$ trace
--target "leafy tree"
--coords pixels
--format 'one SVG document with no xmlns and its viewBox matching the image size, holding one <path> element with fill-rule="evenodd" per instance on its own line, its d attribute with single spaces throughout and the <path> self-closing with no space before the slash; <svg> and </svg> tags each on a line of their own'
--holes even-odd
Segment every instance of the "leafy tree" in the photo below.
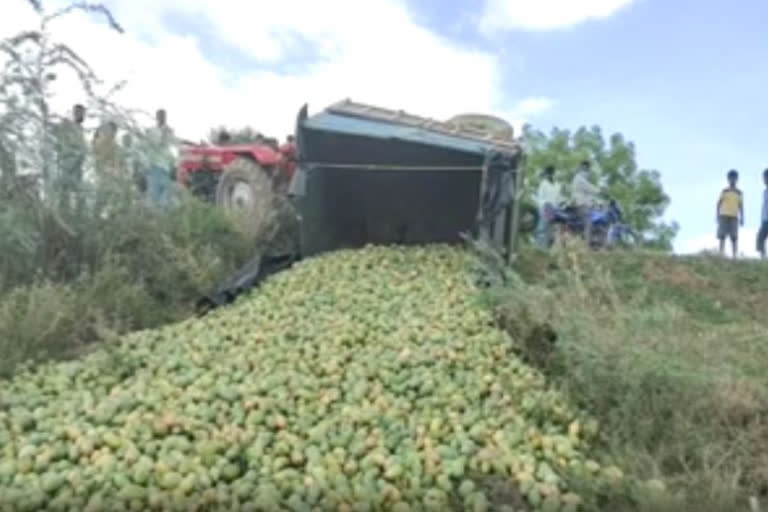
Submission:
<svg viewBox="0 0 768 512">
<path fill-rule="evenodd" d="M 660 173 L 655 170 L 640 169 L 637 164 L 635 146 L 620 133 L 615 133 L 606 140 L 599 126 L 583 127 L 573 132 L 555 127 L 549 135 L 526 125 L 522 131 L 527 150 L 526 180 L 531 194 L 540 181 L 540 172 L 546 165 L 553 165 L 556 170 L 556 179 L 567 186 L 572 179 L 581 161 L 588 160 L 592 163 L 592 179 L 603 188 L 606 194 L 616 199 L 623 209 L 627 221 L 644 239 L 649 247 L 670 251 L 678 229 L 677 223 L 667 224 L 660 220 L 670 201 L 662 186 Z"/>
</svg>

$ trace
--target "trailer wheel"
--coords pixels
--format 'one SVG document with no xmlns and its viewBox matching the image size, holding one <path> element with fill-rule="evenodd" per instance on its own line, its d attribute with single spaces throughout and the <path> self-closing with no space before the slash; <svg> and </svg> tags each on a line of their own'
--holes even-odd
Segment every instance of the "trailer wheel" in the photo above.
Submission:
<svg viewBox="0 0 768 512">
<path fill-rule="evenodd" d="M 270 230 L 274 215 L 274 194 L 272 180 L 267 171 L 250 158 L 238 158 L 224 169 L 218 183 L 216 191 L 216 204 L 230 214 L 239 230 L 250 239 L 255 241 L 264 236 Z"/>
</svg>

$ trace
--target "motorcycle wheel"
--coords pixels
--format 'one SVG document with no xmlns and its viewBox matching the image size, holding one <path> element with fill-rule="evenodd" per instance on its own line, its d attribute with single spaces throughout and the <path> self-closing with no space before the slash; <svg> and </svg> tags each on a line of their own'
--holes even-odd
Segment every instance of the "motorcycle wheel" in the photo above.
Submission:
<svg viewBox="0 0 768 512">
<path fill-rule="evenodd" d="M 609 239 L 608 241 L 611 248 L 628 249 L 632 249 L 638 247 L 640 244 L 640 238 L 634 231 L 627 227 L 619 225 L 621 226 L 615 226 L 609 234 Z"/>
<path fill-rule="evenodd" d="M 610 234 L 610 230 L 601 225 L 592 226 L 589 243 L 590 248 L 595 250 L 604 249 L 610 245 L 610 240 L 609 238 Z"/>
</svg>

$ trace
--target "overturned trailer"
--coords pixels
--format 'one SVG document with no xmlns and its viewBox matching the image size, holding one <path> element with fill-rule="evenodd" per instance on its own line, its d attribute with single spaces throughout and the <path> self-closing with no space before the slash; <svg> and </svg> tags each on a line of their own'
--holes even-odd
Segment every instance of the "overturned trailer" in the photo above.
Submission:
<svg viewBox="0 0 768 512">
<path fill-rule="evenodd" d="M 514 232 L 510 212 L 517 174 L 523 155 L 520 145 L 512 139 L 456 123 L 440 122 L 395 111 L 344 101 L 308 118 L 305 106 L 299 114 L 296 133 L 299 150 L 299 167 L 290 191 L 298 199 L 297 205 L 301 215 L 301 246 L 304 256 L 345 247 L 357 247 L 367 244 L 420 244 L 434 242 L 459 242 L 462 234 L 485 235 L 501 248 L 508 249 Z"/>
<path fill-rule="evenodd" d="M 486 116 L 474 116 L 471 121 L 485 121 L 485 126 L 467 123 L 468 115 L 448 123 L 345 100 L 309 117 L 306 105 L 299 112 L 295 132 L 298 149 L 298 166 L 289 189 L 300 219 L 299 254 L 287 254 L 254 260 L 201 302 L 209 308 L 231 301 L 235 296 L 276 271 L 288 267 L 297 259 L 339 249 L 361 247 L 368 244 L 395 244 L 458 243 L 468 236 L 485 241 L 508 255 L 512 252 L 519 226 L 528 232 L 535 224 L 535 211 L 520 211 L 515 191 L 520 189 L 523 152 L 507 124 Z"/>
</svg>

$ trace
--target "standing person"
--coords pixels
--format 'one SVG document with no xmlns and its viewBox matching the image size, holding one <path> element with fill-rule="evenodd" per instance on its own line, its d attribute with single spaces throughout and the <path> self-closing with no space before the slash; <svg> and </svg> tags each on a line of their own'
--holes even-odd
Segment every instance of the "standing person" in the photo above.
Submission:
<svg viewBox="0 0 768 512">
<path fill-rule="evenodd" d="M 95 135 L 93 143 L 94 166 L 98 176 L 101 179 L 108 177 L 114 178 L 120 173 L 120 164 L 118 158 L 118 149 L 116 137 L 118 128 L 114 121 L 108 121 L 100 126 Z"/>
<path fill-rule="evenodd" d="M 541 249 L 547 249 L 551 244 L 551 228 L 550 221 L 553 211 L 561 201 L 560 187 L 554 181 L 555 170 L 554 166 L 548 165 L 543 172 L 542 178 L 537 191 L 537 202 L 539 210 L 539 223 L 537 237 L 538 244 Z"/>
<path fill-rule="evenodd" d="M 163 109 L 159 109 L 156 113 L 156 125 L 149 132 L 147 137 L 149 145 L 148 151 L 149 167 L 147 174 L 147 192 L 150 202 L 160 206 L 165 206 L 169 203 L 172 184 L 174 177 L 174 167 L 173 146 L 175 139 L 173 132 L 167 123 L 167 112 Z"/>
<path fill-rule="evenodd" d="M 584 232 L 584 239 L 588 247 L 591 245 L 591 231 L 592 227 L 591 218 L 591 212 L 597 201 L 600 189 L 589 181 L 590 162 L 584 159 L 581 163 L 571 183 L 571 195 L 573 203 L 576 208 L 578 213 L 582 220 Z"/>
<path fill-rule="evenodd" d="M 298 155 L 294 135 L 287 135 L 286 142 L 280 146 L 279 151 L 283 159 L 282 163 L 279 167 L 280 172 L 276 175 L 276 189 L 282 192 L 287 192 L 296 169 Z"/>
<path fill-rule="evenodd" d="M 718 227 L 717 234 L 719 242 L 719 249 L 721 256 L 725 251 L 725 239 L 730 238 L 732 246 L 732 254 L 735 259 L 738 253 L 738 237 L 739 225 L 743 226 L 744 221 L 743 208 L 743 195 L 736 185 L 738 181 L 738 172 L 735 170 L 730 170 L 727 174 L 729 186 L 722 191 L 717 204 L 717 221 Z"/>
<path fill-rule="evenodd" d="M 128 133 L 124 133 L 121 139 L 120 152 L 120 156 L 121 174 L 131 181 L 141 194 L 146 193 L 146 178 L 140 165 L 135 151 L 132 134 Z"/>
<path fill-rule="evenodd" d="M 111 216 L 117 204 L 117 192 L 123 192 L 123 185 L 117 140 L 117 134 L 118 128 L 116 123 L 110 120 L 102 123 L 95 132 L 92 144 L 92 150 L 94 169 L 98 187 L 98 193 L 95 197 L 94 208 L 100 215 Z"/>
<path fill-rule="evenodd" d="M 761 213 L 761 223 L 757 238 L 757 249 L 762 259 L 766 259 L 766 241 L 768 238 L 768 169 L 765 169 L 763 173 L 763 180 L 765 187 L 763 194 L 762 208 Z"/>
<path fill-rule="evenodd" d="M 229 133 L 226 129 L 222 129 L 219 133 L 217 137 L 217 144 L 221 146 L 227 145 L 231 144 L 232 139 L 230 134 Z"/>
<path fill-rule="evenodd" d="M 79 103 L 73 107 L 71 119 L 63 119 L 54 129 L 53 133 L 55 140 L 56 164 L 56 173 L 55 178 L 61 197 L 62 204 L 69 207 L 78 194 L 83 178 L 83 167 L 87 152 L 87 144 L 83 128 L 86 112 L 85 107 Z"/>
<path fill-rule="evenodd" d="M 280 146 L 279 151 L 291 161 L 296 161 L 298 155 L 297 154 L 298 151 L 294 135 L 288 135 L 285 142 Z"/>
</svg>

